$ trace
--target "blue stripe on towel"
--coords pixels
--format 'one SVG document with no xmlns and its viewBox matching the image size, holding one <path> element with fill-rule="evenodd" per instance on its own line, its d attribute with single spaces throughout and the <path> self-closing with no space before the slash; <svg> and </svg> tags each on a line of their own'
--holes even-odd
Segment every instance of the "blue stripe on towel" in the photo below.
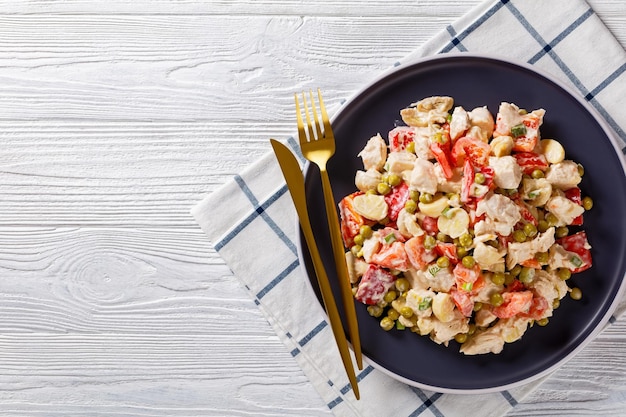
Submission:
<svg viewBox="0 0 626 417">
<path fill-rule="evenodd" d="M 434 405 L 434 402 L 444 394 L 436 393 L 429 397 L 420 389 L 414 387 L 410 387 L 413 392 L 419 397 L 423 404 L 408 416 L 411 417 L 416 417 L 422 414 L 424 411 L 429 410 L 434 416 L 439 417 L 444 417 L 443 413 Z"/>
<path fill-rule="evenodd" d="M 256 295 L 257 299 L 260 299 L 266 295 L 270 291 L 288 275 L 295 269 L 299 266 L 299 261 L 295 260 L 282 271 L 260 291 Z"/>
<path fill-rule="evenodd" d="M 515 406 L 518 404 L 518 401 L 512 396 L 510 392 L 505 390 L 501 392 L 502 396 L 508 401 L 510 405 L 514 407 Z"/>
<path fill-rule="evenodd" d="M 453 38 L 450 43 L 443 47 L 440 51 L 440 53 L 444 53 L 449 52 L 455 48 L 461 42 L 475 30 L 479 27 L 505 5 L 511 0 L 502 0 L 497 3 L 488 10 L 479 18 L 472 24 L 462 32 Z"/>
</svg>

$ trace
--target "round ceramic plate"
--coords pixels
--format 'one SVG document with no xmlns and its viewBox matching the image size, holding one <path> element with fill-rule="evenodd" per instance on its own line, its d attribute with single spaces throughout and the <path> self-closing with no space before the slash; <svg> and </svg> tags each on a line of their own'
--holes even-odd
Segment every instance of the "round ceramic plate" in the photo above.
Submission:
<svg viewBox="0 0 626 417">
<path fill-rule="evenodd" d="M 420 99 L 435 95 L 452 96 L 456 104 L 468 109 L 486 105 L 495 118 L 500 102 L 507 101 L 529 110 L 543 108 L 546 112 L 541 130 L 542 137 L 556 139 L 564 145 L 567 158 L 581 163 L 586 169 L 580 188 L 595 201 L 593 209 L 585 214 L 584 225 L 592 248 L 593 268 L 572 277 L 569 285 L 582 288 L 583 298 L 578 302 L 565 297 L 546 327 L 532 326 L 520 340 L 506 345 L 500 354 L 466 356 L 459 352 L 459 345 L 453 341 L 446 347 L 409 331 L 383 331 L 379 326 L 379 320 L 368 315 L 365 305 L 356 303 L 362 347 L 366 361 L 400 381 L 416 386 L 441 392 L 482 392 L 502 390 L 533 380 L 550 372 L 570 358 L 603 327 L 608 320 L 622 291 L 626 267 L 626 196 L 626 172 L 617 143 L 602 120 L 591 107 L 550 76 L 538 72 L 528 65 L 509 62 L 491 57 L 466 54 L 440 56 L 399 67 L 371 84 L 344 104 L 332 122 L 337 150 L 328 167 L 336 201 L 355 191 L 354 175 L 363 165 L 357 155 L 370 137 L 378 133 L 384 136 L 400 122 L 399 110 Z M 328 234 L 319 171 L 310 165 L 306 172 L 307 195 L 311 220 L 330 280 L 336 282 L 330 240 Z M 319 294 L 307 250 L 302 248 L 300 252 L 314 291 Z M 339 289 L 336 284 L 333 289 L 340 304 Z"/>
</svg>

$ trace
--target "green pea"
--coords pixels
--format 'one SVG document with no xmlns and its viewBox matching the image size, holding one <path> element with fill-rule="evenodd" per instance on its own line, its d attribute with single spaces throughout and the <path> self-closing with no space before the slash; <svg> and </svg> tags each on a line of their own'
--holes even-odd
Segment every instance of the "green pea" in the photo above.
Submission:
<svg viewBox="0 0 626 417">
<path fill-rule="evenodd" d="M 437 243 L 435 237 L 431 236 L 432 235 L 428 235 L 424 238 L 424 242 L 423 244 L 425 249 L 429 250 L 433 249 L 436 245 Z"/>
<path fill-rule="evenodd" d="M 467 255 L 468 251 L 465 247 L 458 247 L 457 250 L 457 257 L 461 258 Z"/>
<path fill-rule="evenodd" d="M 412 214 L 416 212 L 418 207 L 417 203 L 414 200 L 410 199 L 408 200 L 407 200 L 404 207 L 407 212 Z"/>
<path fill-rule="evenodd" d="M 557 271 L 557 276 L 562 280 L 568 280 L 571 276 L 571 271 L 567 268 L 559 268 Z"/>
<path fill-rule="evenodd" d="M 536 321 L 536 322 L 538 325 L 543 327 L 547 325 L 549 321 L 549 319 L 547 318 L 543 318 Z"/>
<path fill-rule="evenodd" d="M 476 312 L 482 309 L 483 304 L 480 302 L 475 302 L 474 304 L 473 311 Z"/>
<path fill-rule="evenodd" d="M 547 252 L 538 252 L 537 254 L 536 252 L 535 258 L 539 263 L 543 264 L 547 264 L 549 261 L 549 253 Z"/>
<path fill-rule="evenodd" d="M 390 290 L 385 294 L 383 298 L 387 303 L 391 303 L 393 301 L 397 298 L 397 294 L 396 291 L 392 290 Z"/>
<path fill-rule="evenodd" d="M 468 335 L 473 335 L 475 333 L 477 326 L 473 323 L 472 322 L 469 326 Z"/>
<path fill-rule="evenodd" d="M 450 243 L 452 242 L 452 240 L 449 236 L 442 232 L 438 232 L 437 235 L 437 240 L 441 242 Z"/>
<path fill-rule="evenodd" d="M 379 317 L 381 316 L 383 312 L 383 308 L 377 305 L 371 305 L 366 308 L 371 317 Z"/>
<path fill-rule="evenodd" d="M 528 267 L 523 267 L 519 275 L 519 279 L 522 283 L 526 284 L 531 282 L 534 278 L 535 274 L 535 269 Z"/>
<path fill-rule="evenodd" d="M 444 256 L 442 256 L 438 258 L 436 263 L 437 263 L 438 266 L 443 269 L 448 268 L 448 267 L 450 264 L 448 257 Z"/>
<path fill-rule="evenodd" d="M 464 247 L 468 247 L 472 245 L 473 241 L 473 240 L 470 234 L 468 233 L 464 233 L 464 234 L 460 236 L 459 240 L 460 244 Z"/>
<path fill-rule="evenodd" d="M 400 317 L 400 313 L 396 310 L 392 308 L 387 312 L 387 317 L 388 317 L 394 321 L 398 319 Z"/>
<path fill-rule="evenodd" d="M 496 272 L 498 273 L 494 273 L 491 278 L 492 282 L 496 285 L 503 285 L 505 282 L 505 274 L 501 272 Z"/>
<path fill-rule="evenodd" d="M 395 325 L 395 321 L 388 317 L 384 317 L 380 322 L 380 325 L 383 330 L 387 331 L 391 330 L 394 326 Z"/>
<path fill-rule="evenodd" d="M 425 204 L 431 203 L 433 200 L 433 195 L 429 193 L 421 193 L 420 198 L 419 196 L 419 201 Z"/>
<path fill-rule="evenodd" d="M 591 197 L 587 196 L 582 199 L 582 204 L 583 208 L 587 211 L 591 210 L 593 206 L 593 201 Z"/>
<path fill-rule="evenodd" d="M 362 246 L 364 242 L 364 238 L 362 235 L 358 234 L 353 239 L 355 245 Z"/>
<path fill-rule="evenodd" d="M 409 281 L 405 278 L 399 278 L 395 281 L 395 285 L 396 289 L 402 293 L 409 290 L 410 286 Z"/>
<path fill-rule="evenodd" d="M 536 169 L 532 171 L 531 176 L 532 178 L 537 179 L 544 178 L 545 175 L 543 171 L 539 169 Z"/>
<path fill-rule="evenodd" d="M 569 230 L 567 226 L 559 226 L 561 227 L 557 227 L 555 231 L 555 237 L 557 238 L 561 238 L 565 237 L 569 234 Z"/>
<path fill-rule="evenodd" d="M 359 257 L 361 256 L 362 246 L 358 245 L 353 245 L 350 249 L 353 256 L 355 257 Z"/>
<path fill-rule="evenodd" d="M 416 202 L 419 201 L 420 194 L 419 191 L 415 190 L 410 190 L 409 195 L 409 197 L 411 200 Z"/>
<path fill-rule="evenodd" d="M 473 268 L 475 265 L 475 260 L 472 256 L 468 255 L 467 255 L 462 258 L 462 265 L 469 269 Z"/>
<path fill-rule="evenodd" d="M 522 269 L 523 268 L 519 265 L 516 265 L 509 271 L 511 275 L 515 277 L 518 276 Z"/>
<path fill-rule="evenodd" d="M 402 178 L 399 175 L 395 174 L 389 174 L 387 181 L 388 184 L 392 186 L 398 186 L 402 182 Z"/>
<path fill-rule="evenodd" d="M 474 178 L 474 182 L 477 184 L 484 184 L 485 180 L 486 180 L 485 175 L 480 172 L 479 172 L 475 174 Z"/>
<path fill-rule="evenodd" d="M 539 232 L 543 233 L 546 231 L 547 231 L 550 226 L 546 220 L 544 219 L 538 221 L 538 225 L 537 228 Z"/>
<path fill-rule="evenodd" d="M 582 292 L 580 288 L 576 287 L 575 287 L 570 290 L 570 297 L 574 300 L 580 300 L 582 297 Z"/>
<path fill-rule="evenodd" d="M 545 216 L 545 220 L 548 222 L 549 226 L 556 226 L 557 223 L 558 225 L 558 218 L 552 213 L 547 213 Z"/>
<path fill-rule="evenodd" d="M 373 231 L 371 227 L 368 225 L 364 225 L 360 227 L 359 231 L 361 236 L 366 239 L 371 237 L 373 235 Z"/>
<path fill-rule="evenodd" d="M 507 285 L 508 285 L 512 284 L 515 280 L 515 276 L 511 275 L 513 274 L 507 273 L 509 274 L 505 274 L 505 280 L 504 284 Z"/>
<path fill-rule="evenodd" d="M 490 301 L 491 305 L 497 307 L 503 304 L 504 300 L 502 295 L 499 293 L 492 293 L 490 297 Z"/>
<path fill-rule="evenodd" d="M 384 195 L 388 194 L 391 190 L 391 189 L 390 185 L 385 182 L 382 182 L 377 185 L 377 192 L 382 195 Z"/>
<path fill-rule="evenodd" d="M 555 298 L 553 301 L 552 305 L 553 309 L 555 309 L 559 308 L 560 304 L 560 300 L 559 298 Z"/>
<path fill-rule="evenodd" d="M 415 144 L 414 142 L 411 142 L 406 146 L 405 150 L 410 153 L 415 153 Z"/>
<path fill-rule="evenodd" d="M 520 229 L 521 230 L 515 230 L 513 233 L 513 239 L 517 242 L 522 243 L 520 242 L 525 242 L 527 238 L 527 236 L 524 232 L 524 231 Z"/>
<path fill-rule="evenodd" d="M 585 170 L 583 166 L 579 163 L 577 167 L 578 168 L 578 172 L 581 177 L 584 176 L 585 172 Z"/>
<path fill-rule="evenodd" d="M 465 343 L 467 340 L 467 334 L 463 333 L 458 333 L 460 334 L 455 335 L 455 341 L 461 344 Z"/>
<path fill-rule="evenodd" d="M 405 306 L 400 309 L 400 313 L 403 317 L 408 318 L 410 318 L 414 313 L 411 307 Z"/>
<path fill-rule="evenodd" d="M 535 225 L 531 223 L 526 223 L 524 226 L 523 230 L 525 235 L 529 237 L 533 237 L 537 235 L 537 229 Z"/>
</svg>

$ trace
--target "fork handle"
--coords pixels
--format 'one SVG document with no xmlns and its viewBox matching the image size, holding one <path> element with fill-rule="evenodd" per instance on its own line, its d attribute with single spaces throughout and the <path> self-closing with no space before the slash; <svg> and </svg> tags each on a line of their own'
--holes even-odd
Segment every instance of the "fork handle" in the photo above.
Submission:
<svg viewBox="0 0 626 417">
<path fill-rule="evenodd" d="M 363 370 L 361 347 L 356 310 L 347 267 L 346 262 L 344 246 L 339 227 L 339 221 L 330 181 L 326 169 L 320 169 L 326 212 L 330 234 L 333 253 L 335 263 L 339 280 L 342 299 L 348 323 L 348 328 L 358 368 Z"/>
</svg>

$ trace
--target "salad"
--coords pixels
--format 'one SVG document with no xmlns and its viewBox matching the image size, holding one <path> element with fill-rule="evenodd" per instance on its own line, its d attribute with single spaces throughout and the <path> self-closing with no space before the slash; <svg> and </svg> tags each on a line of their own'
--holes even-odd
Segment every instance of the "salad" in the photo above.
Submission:
<svg viewBox="0 0 626 417">
<path fill-rule="evenodd" d="M 545 326 L 567 293 L 574 300 L 582 298 L 581 289 L 567 285 L 571 275 L 592 267 L 591 249 L 582 226 L 584 212 L 592 208 L 593 202 L 589 196 L 583 196 L 579 187 L 584 170 L 580 164 L 566 158 L 563 146 L 555 139 L 542 139 L 539 132 L 546 111 L 539 109 L 528 112 L 512 103 L 502 102 L 495 119 L 485 106 L 468 111 L 454 104 L 453 98 L 435 96 L 422 99 L 399 112 L 405 125 L 393 128 L 384 139 L 379 133 L 369 139 L 360 154 L 364 169 L 356 172 L 355 185 L 358 190 L 342 199 L 339 204 L 342 238 L 347 249 L 346 257 L 355 298 L 366 305 L 370 315 L 379 319 L 383 330 L 406 329 L 445 345 L 454 340 L 460 344 L 460 351 L 467 355 L 500 353 L 506 344 L 520 339 L 530 325 Z"/>
</svg>

